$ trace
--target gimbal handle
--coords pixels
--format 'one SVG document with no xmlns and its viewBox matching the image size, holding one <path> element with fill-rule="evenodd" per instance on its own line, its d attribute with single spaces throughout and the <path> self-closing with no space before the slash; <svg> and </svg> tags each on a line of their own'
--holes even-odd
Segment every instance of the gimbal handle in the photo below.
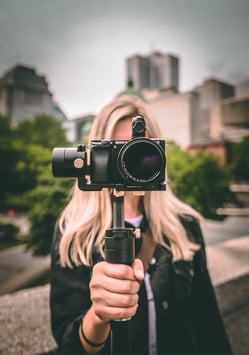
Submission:
<svg viewBox="0 0 249 355">
<path fill-rule="evenodd" d="M 123 207 L 124 199 L 124 192 L 113 192 L 112 198 L 113 216 L 113 228 L 106 230 L 105 243 L 105 260 L 111 263 L 117 263 L 131 265 L 135 257 L 135 236 L 133 228 L 125 228 L 124 219 L 124 211 Z M 122 319 L 111 322 L 111 355 L 132 355 L 131 344 L 131 334 L 130 319 Z"/>
</svg>

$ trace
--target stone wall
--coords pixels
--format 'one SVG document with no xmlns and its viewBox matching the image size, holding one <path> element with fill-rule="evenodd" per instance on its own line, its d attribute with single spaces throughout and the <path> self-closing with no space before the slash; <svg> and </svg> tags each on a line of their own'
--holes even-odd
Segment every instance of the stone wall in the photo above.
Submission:
<svg viewBox="0 0 249 355">
<path fill-rule="evenodd" d="M 48 353 L 56 348 L 55 342 L 51 334 L 49 308 L 49 285 L 28 289 L 5 295 L 0 297 L 0 354 L 7 355 L 39 355 Z"/>
<path fill-rule="evenodd" d="M 56 355 L 56 344 L 51 334 L 49 308 L 49 285 L 28 289 L 0 297 L 0 354 L 7 355 Z M 248 301 L 249 287 L 249 275 L 245 275 L 237 279 L 218 286 L 215 289 L 227 332 L 229 338 L 235 355 L 248 355 L 249 351 L 249 305 Z"/>
</svg>

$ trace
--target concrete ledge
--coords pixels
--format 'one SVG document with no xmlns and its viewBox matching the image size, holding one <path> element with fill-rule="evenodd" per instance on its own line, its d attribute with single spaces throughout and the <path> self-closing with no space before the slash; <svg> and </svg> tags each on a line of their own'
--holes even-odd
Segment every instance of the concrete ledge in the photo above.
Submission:
<svg viewBox="0 0 249 355">
<path fill-rule="evenodd" d="M 56 348 L 56 344 L 51 334 L 50 327 L 49 302 L 49 285 L 43 286 L 21 291 L 0 297 L 0 354 L 9 355 L 57 355 Z M 248 300 L 249 288 L 249 274 L 224 284 L 215 287 L 215 291 L 228 336 L 230 340 L 234 355 L 248 355 L 249 345 L 248 330 L 249 332 L 249 304 Z"/>
<path fill-rule="evenodd" d="M 29 289 L 6 295 L 0 297 L 0 354 L 9 355 L 37 355 L 46 354 L 56 348 L 55 342 L 51 334 L 50 326 L 49 303 L 49 285 L 45 286 Z"/>
</svg>

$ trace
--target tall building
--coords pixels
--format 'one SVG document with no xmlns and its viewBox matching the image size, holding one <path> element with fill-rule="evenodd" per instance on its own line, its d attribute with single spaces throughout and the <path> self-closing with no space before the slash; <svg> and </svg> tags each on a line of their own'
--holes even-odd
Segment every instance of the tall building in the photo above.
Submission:
<svg viewBox="0 0 249 355">
<path fill-rule="evenodd" d="M 175 56 L 168 54 L 162 54 L 158 52 L 154 52 L 149 56 L 150 66 L 150 89 L 173 89 L 177 92 L 179 89 L 179 58 Z"/>
<path fill-rule="evenodd" d="M 179 88 L 179 58 L 175 56 L 168 54 L 164 54 L 160 52 L 153 52 L 147 56 L 135 55 L 127 58 L 126 61 L 127 83 L 129 80 L 133 80 L 135 90 L 152 89 L 167 89 L 171 88 L 178 92 Z"/>
<path fill-rule="evenodd" d="M 51 115 L 62 121 L 66 119 L 64 114 L 58 105 L 54 102 L 45 77 L 38 75 L 34 68 L 21 65 L 17 65 L 5 73 L 0 79 L 0 113 L 9 117 L 11 124 L 14 125 L 25 119 L 31 119 L 38 114 L 42 114 L 42 113 Z"/>
<path fill-rule="evenodd" d="M 126 59 L 126 66 L 127 78 L 126 82 L 130 82 L 131 81 L 133 82 L 133 86 L 135 90 L 141 90 L 145 88 L 150 88 L 150 64 L 148 58 L 139 55 L 135 55 Z"/>
</svg>

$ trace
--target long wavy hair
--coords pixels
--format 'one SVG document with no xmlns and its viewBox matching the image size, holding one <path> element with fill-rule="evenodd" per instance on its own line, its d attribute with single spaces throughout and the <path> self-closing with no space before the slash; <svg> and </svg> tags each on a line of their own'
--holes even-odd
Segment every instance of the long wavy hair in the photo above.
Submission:
<svg viewBox="0 0 249 355">
<path fill-rule="evenodd" d="M 104 239 L 106 229 L 111 227 L 112 223 L 112 215 L 111 194 L 109 190 L 105 188 L 100 191 L 81 191 L 76 182 L 72 191 L 71 199 L 60 216 L 59 223 L 59 228 L 61 233 L 61 237 L 59 249 L 60 255 L 60 262 L 62 266 L 72 267 L 72 264 L 90 266 L 92 263 L 92 256 L 93 250 L 99 251 L 101 255 L 104 255 Z M 153 240 L 157 243 L 166 246 L 165 239 L 165 235 L 168 238 L 172 252 L 174 260 L 184 259 L 185 260 L 191 260 L 196 250 L 200 247 L 188 240 L 186 233 L 179 219 L 179 214 L 188 214 L 193 216 L 199 220 L 201 220 L 199 213 L 189 206 L 179 200 L 172 192 L 167 184 L 167 191 L 146 191 L 142 198 L 143 210 L 148 223 Z M 119 120 L 139 114 L 145 116 L 147 133 L 152 138 L 163 138 L 156 121 L 143 100 L 133 96 L 123 96 L 115 99 L 101 110 L 94 120 L 89 139 L 112 139 L 112 135 L 114 128 Z"/>
</svg>

